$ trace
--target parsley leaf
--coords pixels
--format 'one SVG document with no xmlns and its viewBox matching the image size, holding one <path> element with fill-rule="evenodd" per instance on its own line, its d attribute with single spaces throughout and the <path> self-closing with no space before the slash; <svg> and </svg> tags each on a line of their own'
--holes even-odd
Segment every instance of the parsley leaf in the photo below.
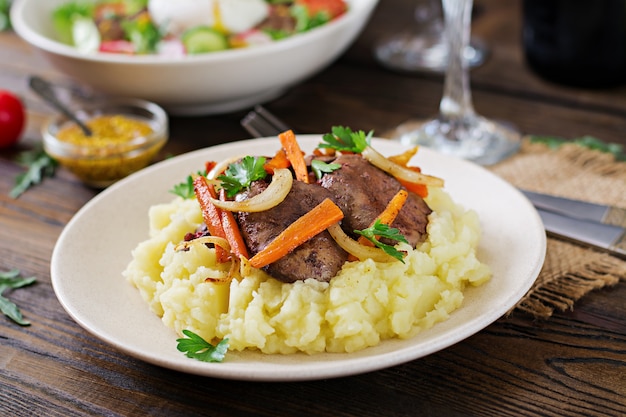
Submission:
<svg viewBox="0 0 626 417">
<path fill-rule="evenodd" d="M 15 160 L 22 165 L 28 167 L 27 171 L 16 176 L 14 188 L 10 191 L 9 196 L 14 199 L 17 198 L 29 188 L 42 182 L 45 177 L 53 177 L 55 173 L 58 163 L 41 148 L 37 148 L 30 151 L 25 151 L 19 154 Z"/>
<path fill-rule="evenodd" d="M 193 175 L 189 175 L 184 182 L 175 185 L 168 191 L 173 194 L 181 197 L 184 199 L 191 199 L 195 197 L 194 187 L 193 183 L 194 179 Z M 206 176 L 206 172 L 197 171 L 197 175 Z"/>
<path fill-rule="evenodd" d="M 397 228 L 393 228 L 386 224 L 382 223 L 377 219 L 373 226 L 362 230 L 354 230 L 354 232 L 366 238 L 376 246 L 380 248 L 390 255 L 404 263 L 402 252 L 398 251 L 394 246 L 380 242 L 377 237 L 389 239 L 404 243 L 408 243 L 405 237 L 401 234 Z"/>
<path fill-rule="evenodd" d="M 218 178 L 222 183 L 222 188 L 224 188 L 228 197 L 232 197 L 245 188 L 250 186 L 252 182 L 266 177 L 267 173 L 264 168 L 266 158 L 260 157 L 245 156 L 241 161 L 230 164 L 223 175 L 218 176 Z"/>
<path fill-rule="evenodd" d="M 205 362 L 222 362 L 228 349 L 228 339 L 224 339 L 214 346 L 206 341 L 200 336 L 189 330 L 183 330 L 182 333 L 188 337 L 177 339 L 177 348 L 180 352 L 184 352 L 187 357 L 199 360 Z"/>
<path fill-rule="evenodd" d="M 35 282 L 36 278 L 32 277 L 24 278 L 20 276 L 20 271 L 16 269 L 9 270 L 11 271 L 0 272 L 0 311 L 19 325 L 27 326 L 31 323 L 24 319 L 22 314 L 18 306 L 2 295 L 5 290 L 10 289 L 15 289 L 29 285 Z"/>
<path fill-rule="evenodd" d="M 314 159 L 311 162 L 311 167 L 316 176 L 317 179 L 321 179 L 324 173 L 330 173 L 341 168 L 341 164 L 335 163 L 327 163 L 322 160 Z"/>
<path fill-rule="evenodd" d="M 361 153 L 370 143 L 373 135 L 373 131 L 370 131 L 367 135 L 361 130 L 354 132 L 348 127 L 336 126 L 331 127 L 331 133 L 324 134 L 322 138 L 323 142 L 318 145 L 318 148 L 327 148 L 339 151 L 347 151 L 357 153 Z"/>
</svg>

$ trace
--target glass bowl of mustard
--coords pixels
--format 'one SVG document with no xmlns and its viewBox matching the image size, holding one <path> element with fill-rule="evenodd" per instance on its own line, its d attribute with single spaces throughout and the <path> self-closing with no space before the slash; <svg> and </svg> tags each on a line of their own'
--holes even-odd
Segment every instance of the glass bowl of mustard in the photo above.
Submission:
<svg viewBox="0 0 626 417">
<path fill-rule="evenodd" d="M 63 115 L 54 116 L 43 127 L 42 132 L 44 149 L 51 156 L 88 186 L 99 188 L 104 188 L 121 179 L 147 166 L 152 161 L 168 139 L 168 114 L 157 104 L 138 99 L 111 99 L 81 110 L 78 114 L 80 118 L 91 131 L 91 135 L 86 135 L 78 125 Z"/>
</svg>

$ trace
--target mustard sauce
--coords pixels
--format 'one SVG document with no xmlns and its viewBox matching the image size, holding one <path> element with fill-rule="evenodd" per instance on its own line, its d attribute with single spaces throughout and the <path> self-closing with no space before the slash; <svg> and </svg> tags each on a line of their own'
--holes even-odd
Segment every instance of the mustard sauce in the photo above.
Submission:
<svg viewBox="0 0 626 417">
<path fill-rule="evenodd" d="M 148 123 L 136 119 L 132 119 L 121 115 L 105 115 L 96 117 L 86 122 L 86 124 L 92 131 L 92 136 L 86 136 L 82 130 L 78 125 L 73 124 L 60 130 L 56 137 L 61 141 L 81 146 L 86 146 L 96 148 L 103 145 L 107 146 L 110 145 L 123 144 L 130 141 L 135 138 L 149 135 L 153 131 Z"/>
<path fill-rule="evenodd" d="M 92 136 L 86 136 L 80 127 L 75 124 L 68 125 L 58 131 L 56 138 L 60 143 L 72 146 L 71 151 L 55 152 L 48 152 L 56 159 L 85 183 L 98 188 L 103 188 L 132 173 L 147 166 L 165 143 L 165 137 L 158 138 L 154 137 L 154 130 L 148 122 L 122 115 L 101 115 L 88 120 L 86 124 L 92 131 Z"/>
</svg>

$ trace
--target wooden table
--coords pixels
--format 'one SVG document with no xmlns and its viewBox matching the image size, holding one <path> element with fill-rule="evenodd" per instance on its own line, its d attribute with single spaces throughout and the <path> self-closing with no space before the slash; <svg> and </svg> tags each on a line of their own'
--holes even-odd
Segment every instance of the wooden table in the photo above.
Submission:
<svg viewBox="0 0 626 417">
<path fill-rule="evenodd" d="M 0 415 L 12 416 L 145 415 L 365 416 L 464 415 L 559 415 L 626 415 L 626 282 L 590 294 L 576 304 L 573 311 L 561 312 L 542 322 L 520 313 L 501 319 L 475 335 L 447 349 L 415 361 L 368 374 L 335 379 L 292 383 L 253 383 L 199 377 L 157 367 L 129 357 L 83 330 L 70 318 L 56 298 L 50 282 L 50 257 L 56 240 L 66 223 L 97 191 L 86 188 L 64 170 L 16 200 L 7 197 L 15 176 L 23 170 L 11 160 L 17 152 L 39 140 L 34 124 L 46 109 L 31 97 L 26 100 L 33 113 L 30 126 L 21 148 L 0 152 L 0 271 L 18 267 L 25 276 L 36 276 L 36 285 L 7 293 L 33 325 L 23 328 L 0 316 Z M 556 86 L 540 79 L 525 66 L 521 46 L 521 0 L 476 0 L 473 33 L 491 46 L 490 60 L 471 74 L 475 107 L 482 115 L 514 122 L 523 132 L 560 135 L 569 138 L 590 134 L 611 142 L 626 144 L 626 87 L 597 91 Z M 329 68 L 266 105 L 299 132 L 322 132 L 337 123 L 382 133 L 413 117 L 428 117 L 436 112 L 442 89 L 442 77 L 435 75 L 401 74 L 382 69 L 371 56 L 375 40 L 411 21 L 411 1 L 382 0 L 368 27 L 351 49 Z M 238 124 L 245 111 L 216 116 L 171 119 L 171 139 L 163 154 L 173 154 L 250 137 Z M 0 51 L 13 54 L 12 71 L 0 73 L 4 80 L 15 77 L 14 89 L 23 89 L 19 74 L 31 71 L 54 77 L 58 75 L 12 33 L 0 33 Z"/>
</svg>

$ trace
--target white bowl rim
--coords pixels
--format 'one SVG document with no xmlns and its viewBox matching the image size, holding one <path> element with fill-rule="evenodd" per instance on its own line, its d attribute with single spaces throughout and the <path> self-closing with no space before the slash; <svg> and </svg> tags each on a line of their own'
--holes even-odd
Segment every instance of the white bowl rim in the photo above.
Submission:
<svg viewBox="0 0 626 417">
<path fill-rule="evenodd" d="M 195 65 L 199 63 L 205 63 L 235 60 L 243 58 L 250 58 L 271 53 L 277 53 L 295 48 L 313 39 L 325 36 L 327 32 L 337 30 L 341 27 L 352 24 L 354 20 L 363 15 L 368 16 L 370 11 L 376 6 L 379 0 L 347 0 L 351 6 L 346 13 L 333 21 L 305 33 L 297 34 L 285 39 L 260 46 L 237 49 L 232 49 L 199 55 L 187 56 L 180 58 L 170 58 L 152 55 L 138 56 L 130 56 L 122 54 L 108 54 L 104 53 L 88 54 L 79 52 L 75 47 L 61 43 L 41 34 L 27 25 L 23 17 L 23 12 L 28 2 L 38 0 L 17 0 L 12 4 L 11 15 L 12 25 L 16 33 L 34 46 L 45 51 L 75 59 L 106 63 L 115 63 L 129 65 L 150 65 L 154 64 L 173 65 Z"/>
</svg>

